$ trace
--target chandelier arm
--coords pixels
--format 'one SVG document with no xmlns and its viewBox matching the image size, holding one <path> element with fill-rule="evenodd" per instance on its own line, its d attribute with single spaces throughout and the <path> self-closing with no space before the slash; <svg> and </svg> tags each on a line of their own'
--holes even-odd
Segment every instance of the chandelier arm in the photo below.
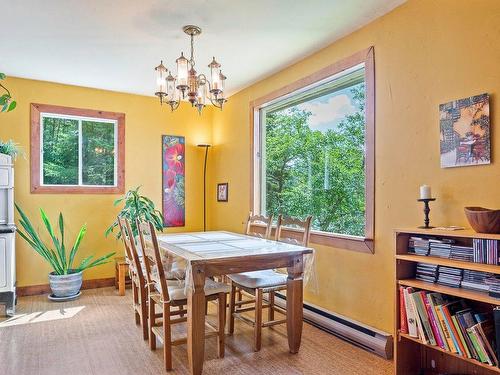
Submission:
<svg viewBox="0 0 500 375">
<path fill-rule="evenodd" d="M 210 96 L 209 99 L 213 106 L 218 107 L 216 108 L 222 109 L 222 104 L 217 101 L 214 101 Z"/>
</svg>

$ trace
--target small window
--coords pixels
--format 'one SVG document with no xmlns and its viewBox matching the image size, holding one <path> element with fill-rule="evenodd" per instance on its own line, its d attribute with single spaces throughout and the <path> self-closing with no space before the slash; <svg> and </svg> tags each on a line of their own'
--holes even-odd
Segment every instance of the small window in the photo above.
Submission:
<svg viewBox="0 0 500 375">
<path fill-rule="evenodd" d="M 123 156 L 124 114 L 42 105 L 32 105 L 32 192 L 86 193 L 90 192 L 103 193 L 118 193 L 123 191 L 124 175 Z"/>
</svg>

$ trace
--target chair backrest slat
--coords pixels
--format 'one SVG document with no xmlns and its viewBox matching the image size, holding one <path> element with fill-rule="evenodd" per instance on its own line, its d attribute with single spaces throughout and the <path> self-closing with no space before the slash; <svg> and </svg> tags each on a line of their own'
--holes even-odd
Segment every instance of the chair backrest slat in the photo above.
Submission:
<svg viewBox="0 0 500 375">
<path fill-rule="evenodd" d="M 164 301 L 169 301 L 169 295 L 167 281 L 166 279 L 161 255 L 154 225 L 150 222 L 137 220 L 137 226 L 143 251 L 147 274 L 147 277 L 151 293 L 155 289 L 159 291 Z"/>
<path fill-rule="evenodd" d="M 135 244 L 135 240 L 133 236 L 133 232 L 131 228 L 130 222 L 125 218 L 118 217 L 118 223 L 120 228 L 122 240 L 123 240 L 129 265 L 132 271 L 133 276 L 135 275 L 138 277 L 141 288 L 145 287 L 145 276 L 143 272 L 142 264 Z"/>
<path fill-rule="evenodd" d="M 256 237 L 268 239 L 271 237 L 271 229 L 273 216 L 272 215 L 268 217 L 261 215 L 254 215 L 250 211 L 248 218 L 246 227 L 245 234 Z M 263 235 L 260 231 L 256 231 L 257 228 L 261 228 L 265 224 L 265 231 Z"/>
<path fill-rule="evenodd" d="M 308 216 L 304 221 L 298 218 L 290 217 L 285 217 L 280 214 L 278 220 L 275 238 L 277 241 L 300 245 L 303 246 L 308 246 L 309 242 L 312 220 L 312 216 Z"/>
</svg>

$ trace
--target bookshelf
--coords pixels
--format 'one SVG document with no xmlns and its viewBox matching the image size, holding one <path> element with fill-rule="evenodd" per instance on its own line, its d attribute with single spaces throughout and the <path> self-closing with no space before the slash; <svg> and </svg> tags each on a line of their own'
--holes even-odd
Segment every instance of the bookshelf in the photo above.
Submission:
<svg viewBox="0 0 500 375">
<path fill-rule="evenodd" d="M 399 286 L 401 285 L 427 291 L 435 292 L 464 299 L 473 307 L 479 306 L 484 309 L 500 306 L 500 299 L 489 296 L 487 292 L 483 292 L 447 286 L 415 279 L 416 267 L 418 262 L 462 269 L 500 274 L 500 266 L 496 265 L 482 264 L 430 256 L 417 255 L 408 253 L 408 244 L 411 236 L 433 236 L 441 238 L 450 238 L 463 245 L 470 245 L 473 239 L 500 240 L 500 235 L 476 233 L 470 230 L 450 231 L 427 229 L 411 228 L 411 229 L 395 229 L 395 245 L 396 249 L 395 260 L 396 267 L 395 314 L 396 321 L 395 332 L 396 342 L 394 359 L 396 375 L 416 375 L 445 373 L 450 374 L 472 374 L 481 375 L 500 374 L 500 369 L 459 355 L 442 349 L 437 346 L 425 344 L 419 339 L 400 332 L 400 305 Z"/>
</svg>

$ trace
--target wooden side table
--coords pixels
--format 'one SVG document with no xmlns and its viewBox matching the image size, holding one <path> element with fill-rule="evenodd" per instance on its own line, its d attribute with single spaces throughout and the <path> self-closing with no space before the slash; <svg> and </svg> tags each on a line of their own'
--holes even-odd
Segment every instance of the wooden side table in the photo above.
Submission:
<svg viewBox="0 0 500 375">
<path fill-rule="evenodd" d="M 119 291 L 119 296 L 125 296 L 125 291 L 126 283 L 128 276 L 129 266 L 124 257 L 115 257 L 115 286 Z"/>
</svg>

